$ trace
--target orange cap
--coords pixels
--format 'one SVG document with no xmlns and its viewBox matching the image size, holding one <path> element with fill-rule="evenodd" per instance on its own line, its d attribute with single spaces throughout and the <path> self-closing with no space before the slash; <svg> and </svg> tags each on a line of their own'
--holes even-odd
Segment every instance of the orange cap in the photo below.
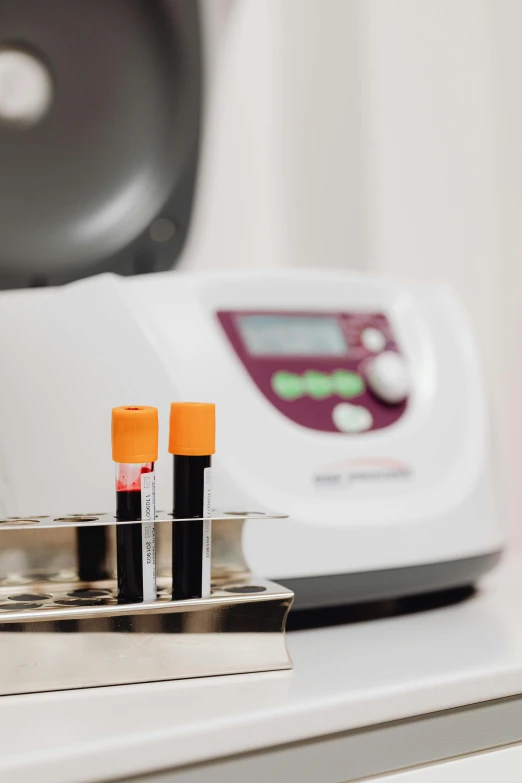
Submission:
<svg viewBox="0 0 522 783">
<path fill-rule="evenodd" d="M 202 456 L 215 454 L 215 405 L 211 403 L 176 402 L 171 404 L 170 417 L 169 452 L 176 455 L 195 456 Z"/>
<path fill-rule="evenodd" d="M 112 457 L 114 462 L 136 464 L 156 461 L 158 456 L 158 411 L 156 407 L 142 406 L 123 406 L 112 409 Z"/>
</svg>

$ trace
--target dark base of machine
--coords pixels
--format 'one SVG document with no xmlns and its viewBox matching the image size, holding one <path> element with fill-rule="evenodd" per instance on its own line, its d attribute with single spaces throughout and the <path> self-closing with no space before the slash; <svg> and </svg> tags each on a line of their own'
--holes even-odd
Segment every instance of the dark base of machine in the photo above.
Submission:
<svg viewBox="0 0 522 783">
<path fill-rule="evenodd" d="M 492 569 L 500 560 L 501 552 L 497 551 L 475 557 L 437 563 L 368 572 L 277 580 L 295 593 L 295 599 L 288 623 L 288 630 L 375 619 L 423 610 L 453 603 L 468 597 L 474 592 L 473 586 L 477 579 Z"/>
</svg>

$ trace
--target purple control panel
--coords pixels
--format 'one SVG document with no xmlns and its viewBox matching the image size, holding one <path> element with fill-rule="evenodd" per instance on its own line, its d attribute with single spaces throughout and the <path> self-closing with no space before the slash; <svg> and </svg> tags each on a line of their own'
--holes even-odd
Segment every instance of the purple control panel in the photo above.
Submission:
<svg viewBox="0 0 522 783">
<path fill-rule="evenodd" d="M 216 315 L 241 362 L 261 392 L 282 414 L 301 426 L 324 432 L 354 434 L 382 429 L 396 423 L 405 412 L 407 401 L 392 406 L 383 402 L 369 389 L 366 372 L 369 362 L 384 351 L 400 352 L 386 315 L 379 313 L 340 313 L 260 311 L 220 311 Z"/>
</svg>

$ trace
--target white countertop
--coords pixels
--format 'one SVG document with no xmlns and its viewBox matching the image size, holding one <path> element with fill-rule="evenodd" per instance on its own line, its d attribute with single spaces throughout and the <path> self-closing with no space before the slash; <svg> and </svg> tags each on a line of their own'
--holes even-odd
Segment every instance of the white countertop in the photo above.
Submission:
<svg viewBox="0 0 522 783">
<path fill-rule="evenodd" d="M 522 693 L 522 561 L 510 560 L 484 581 L 477 596 L 461 604 L 412 615 L 317 630 L 294 632 L 287 637 L 295 668 L 293 672 L 272 673 L 0 698 L 0 777 L 14 783 L 33 781 L 60 783 L 82 783 L 132 775 L 370 725 L 492 699 Z"/>
</svg>

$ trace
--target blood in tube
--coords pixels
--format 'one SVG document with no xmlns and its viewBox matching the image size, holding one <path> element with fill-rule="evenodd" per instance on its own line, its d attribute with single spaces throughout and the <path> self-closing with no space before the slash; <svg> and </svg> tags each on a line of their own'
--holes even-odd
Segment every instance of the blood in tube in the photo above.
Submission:
<svg viewBox="0 0 522 783">
<path fill-rule="evenodd" d="M 113 408 L 112 428 L 113 442 L 113 459 L 116 463 L 116 516 L 119 521 L 142 520 L 142 524 L 116 525 L 118 588 L 118 599 L 120 603 L 131 603 L 154 600 L 156 596 L 155 512 L 155 463 L 158 451 L 158 418 L 157 409 L 143 406 Z"/>
<path fill-rule="evenodd" d="M 180 600 L 210 596 L 211 589 L 211 456 L 215 451 L 215 405 L 208 403 L 171 403 L 169 450 L 174 456 L 174 493 L 173 518 L 179 520 L 194 519 L 194 521 L 178 521 L 173 523 L 173 600 Z"/>
<path fill-rule="evenodd" d="M 81 526 L 76 529 L 76 539 L 78 570 L 78 577 L 83 582 L 90 582 L 104 580 L 110 576 L 107 568 L 108 532 L 107 526 Z"/>
</svg>

